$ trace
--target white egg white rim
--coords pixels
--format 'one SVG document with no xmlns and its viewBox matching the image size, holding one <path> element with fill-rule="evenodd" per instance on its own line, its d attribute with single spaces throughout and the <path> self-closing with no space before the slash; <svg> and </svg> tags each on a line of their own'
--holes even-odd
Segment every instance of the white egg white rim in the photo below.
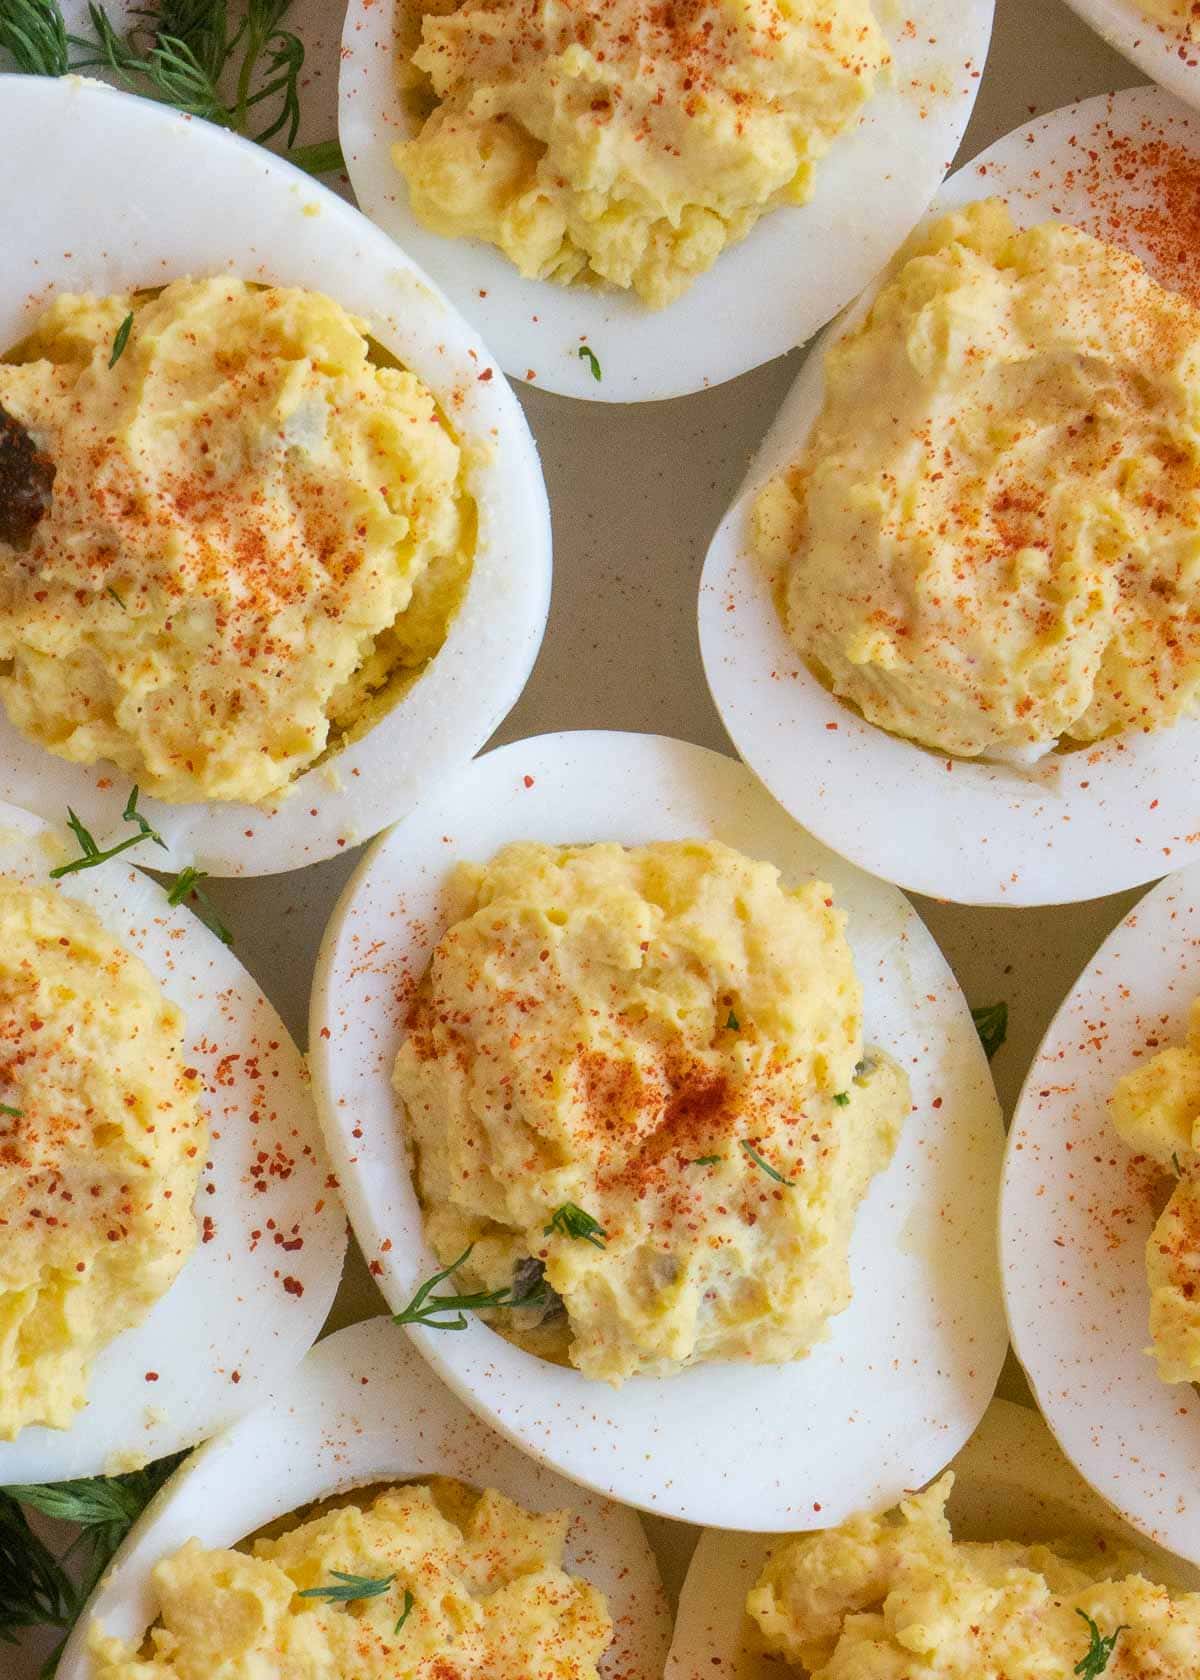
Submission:
<svg viewBox="0 0 1200 1680">
<path fill-rule="evenodd" d="M 1164 88 L 1189 104 L 1200 108 L 1200 42 L 1192 41 L 1183 33 L 1150 17 L 1132 0 L 1067 0 L 1067 4 L 1113 48 Z"/>
<path fill-rule="evenodd" d="M 525 280 L 500 252 L 477 241 L 447 240 L 424 227 L 410 211 L 406 184 L 391 162 L 391 145 L 411 136 L 412 125 L 398 91 L 393 61 L 397 19 L 415 0 L 351 0 L 345 24 L 339 88 L 339 132 L 350 175 L 361 208 L 417 258 L 469 320 L 476 322 L 510 375 L 575 398 L 612 402 L 662 400 L 720 384 L 803 343 L 853 297 L 908 235 L 950 167 L 973 109 L 991 38 L 994 0 L 917 0 L 918 27 L 906 28 L 912 10 L 876 7 L 895 60 L 894 77 L 878 87 L 855 131 L 842 135 L 817 168 L 815 194 L 807 205 L 773 212 L 666 311 L 652 311 L 624 293 Z M 598 381 L 578 350 L 590 345 L 603 371 Z"/>
<path fill-rule="evenodd" d="M 263 875 L 313 863 L 370 837 L 481 747 L 518 697 L 537 654 L 548 610 L 551 554 L 548 506 L 535 446 L 513 393 L 479 339 L 408 257 L 345 201 L 283 161 L 220 128 L 93 82 L 5 75 L 0 114 L 0 142 L 24 162 L 0 183 L 0 214 L 14 235 L 0 253 L 0 345 L 16 343 L 56 291 L 104 293 L 215 273 L 324 291 L 367 322 L 381 343 L 430 387 L 476 461 L 468 481 L 479 508 L 479 537 L 470 584 L 444 646 L 410 690 L 362 737 L 295 780 L 286 798 L 270 808 L 216 802 L 171 805 L 145 800 L 142 807 L 169 844 L 174 865 L 193 863 L 216 875 Z M 60 822 L 69 802 L 98 837 L 119 829 L 131 778 L 109 765 L 70 765 L 25 738 L 0 713 L 0 797 Z"/>
<path fill-rule="evenodd" d="M 98 1618 L 109 1635 L 137 1641 L 158 1614 L 150 1571 L 193 1538 L 209 1549 L 228 1547 L 309 1503 L 374 1483 L 443 1476 L 499 1491 L 531 1510 L 570 1510 L 572 1520 L 563 1565 L 606 1592 L 615 1627 L 613 1644 L 599 1666 L 604 1680 L 658 1680 L 671 1629 L 656 1563 L 636 1515 L 580 1490 L 524 1456 L 472 1418 L 442 1386 L 387 1319 L 372 1319 L 326 1338 L 260 1406 L 188 1459 L 161 1490 L 126 1539 L 75 1628 L 57 1670 L 58 1680 L 86 1680 L 93 1672 L 86 1645 L 90 1623 Z"/>
<path fill-rule="evenodd" d="M 947 1506 L 955 1539 L 1039 1541 L 1102 1539 L 1148 1551 L 1161 1584 L 1193 1591 L 1200 1583 L 1200 1573 L 1145 1541 L 1097 1497 L 1066 1460 L 1035 1411 L 1006 1401 L 993 1400 L 976 1433 L 951 1462 L 957 1479 Z M 781 1661 L 756 1654 L 747 1636 L 750 1624 L 744 1613 L 745 1599 L 779 1540 L 779 1535 L 734 1535 L 710 1531 L 701 1536 L 683 1587 L 664 1680 L 710 1680 L 711 1675 L 737 1675 L 740 1680 L 780 1680 Z"/>
<path fill-rule="evenodd" d="M 144 1462 L 192 1446 L 252 1407 L 305 1356 L 321 1329 L 340 1280 L 348 1233 L 342 1206 L 327 1184 L 329 1169 L 301 1055 L 276 1013 L 236 956 L 186 908 L 169 906 L 163 888 L 121 858 L 50 884 L 47 870 L 77 852 L 73 840 L 22 810 L 0 805 L 0 872 L 32 885 L 50 885 L 94 912 L 120 944 L 140 957 L 185 1018 L 186 1052 L 201 1074 L 210 1135 L 195 1213 L 210 1222 L 176 1279 L 140 1324 L 114 1338 L 94 1359 L 85 1407 L 66 1431 L 31 1425 L 0 1447 L 0 1486 L 49 1482 L 109 1472 L 117 1458 L 132 1454 Z"/>
<path fill-rule="evenodd" d="M 797 828 L 735 760 L 663 737 L 584 732 L 545 736 L 492 751 L 378 842 L 350 882 L 328 928 L 315 975 L 310 1036 L 314 1086 L 334 1168 L 365 1256 L 393 1312 L 440 1266 L 425 1242 L 390 1077 L 401 1030 L 396 995 L 422 971 L 440 931 L 440 898 L 447 871 L 458 859 L 486 859 L 513 838 L 634 843 L 710 835 L 779 866 L 786 880 L 825 878 L 849 915 L 849 937 L 864 986 L 868 1037 L 898 1056 L 911 1075 L 914 1107 L 891 1167 L 877 1178 L 859 1212 L 851 1254 L 855 1300 L 808 1359 L 779 1368 L 704 1364 L 665 1380 L 635 1378 L 618 1390 L 532 1357 L 474 1319 L 458 1334 L 411 1328 L 414 1343 L 467 1405 L 525 1450 L 585 1486 L 658 1514 L 730 1528 L 784 1529 L 833 1523 L 864 1502 L 885 1501 L 936 1471 L 970 1435 L 993 1392 L 1005 1347 L 992 1234 L 1002 1129 L 993 1084 L 966 1003 L 938 948 L 901 894 L 849 867 Z"/>
<path fill-rule="evenodd" d="M 1106 1104 L 1117 1079 L 1145 1058 L 1150 1037 L 1163 1046 L 1183 1040 L 1188 1007 L 1200 988 L 1200 866 L 1169 876 L 1142 899 L 1101 947 L 1054 1018 L 1026 1078 L 1010 1132 L 1000 1204 L 1001 1260 L 1012 1342 L 1052 1431 L 1081 1474 L 1138 1530 L 1185 1559 L 1200 1564 L 1200 1397 L 1192 1384 L 1163 1384 L 1149 1353 L 1149 1294 L 1144 1255 L 1155 1217 L 1129 1150 L 1110 1123 Z"/>
<path fill-rule="evenodd" d="M 1200 722 L 1191 720 L 1152 735 L 1120 737 L 1083 752 L 1051 756 L 1030 771 L 982 761 L 949 760 L 875 727 L 827 691 L 806 668 L 783 628 L 767 575 L 751 548 L 750 519 L 754 501 L 764 485 L 799 455 L 824 401 L 823 358 L 831 343 L 863 319 L 879 282 L 815 345 L 710 547 L 700 585 L 698 612 L 702 657 L 710 692 L 740 754 L 793 816 L 833 849 L 873 873 L 913 890 L 963 904 L 1030 905 L 1066 903 L 1107 895 L 1148 881 L 1200 854 L 1200 823 L 1192 790 L 1194 761 L 1200 750 Z M 1030 225 L 1053 216 L 1087 226 L 1089 205 L 1082 182 L 1063 183 L 1063 161 L 1101 135 L 1134 136 L 1162 126 L 1177 143 L 1200 156 L 1200 121 L 1158 89 L 1140 88 L 1063 108 L 1011 133 L 951 178 L 934 204 L 938 214 L 993 194 L 1006 197 L 1018 225 Z"/>
</svg>

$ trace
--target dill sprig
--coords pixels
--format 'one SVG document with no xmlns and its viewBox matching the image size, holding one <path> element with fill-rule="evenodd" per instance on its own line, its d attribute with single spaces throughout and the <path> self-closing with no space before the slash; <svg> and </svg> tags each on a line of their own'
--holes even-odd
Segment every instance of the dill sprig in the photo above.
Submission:
<svg viewBox="0 0 1200 1680">
<path fill-rule="evenodd" d="M 396 1579 L 395 1573 L 379 1578 L 364 1577 L 331 1569 L 332 1584 L 303 1590 L 296 1596 L 309 1599 L 319 1599 L 331 1602 L 352 1602 L 379 1596 L 388 1590 Z"/>
<path fill-rule="evenodd" d="M 795 1187 L 795 1181 L 789 1180 L 774 1168 L 749 1141 L 742 1139 L 741 1147 L 750 1160 L 773 1180 L 786 1187 Z"/>
<path fill-rule="evenodd" d="M 1105 1672 L 1121 1633 L 1129 1630 L 1127 1625 L 1118 1626 L 1110 1636 L 1102 1636 L 1097 1624 L 1085 1611 L 1077 1608 L 1076 1613 L 1087 1623 L 1090 1639 L 1089 1649 L 1075 1666 L 1073 1672 L 1083 1680 L 1098 1680 Z"/>
<path fill-rule="evenodd" d="M 971 1009 L 972 1018 L 989 1063 L 1006 1041 L 1008 1024 L 1008 1004 L 1004 1001 L 992 1005 L 975 1007 Z"/>
<path fill-rule="evenodd" d="M 543 1235 L 557 1234 L 566 1237 L 587 1242 L 599 1248 L 606 1247 L 608 1233 L 595 1218 L 573 1203 L 565 1203 L 555 1210 L 549 1224 L 544 1227 Z"/>
<path fill-rule="evenodd" d="M 61 1630 L 64 1637 L 41 1670 L 46 1680 L 54 1673 L 66 1638 L 90 1597 L 94 1587 L 137 1518 L 186 1455 L 177 1453 L 139 1471 L 112 1478 L 81 1479 L 48 1486 L 18 1485 L 0 1489 L 0 1639 L 15 1644 L 20 1631 L 42 1626 Z M 26 1509 L 79 1526 L 80 1533 L 61 1555 L 56 1555 L 33 1529 L 24 1513 Z M 77 1581 L 68 1566 L 78 1553 L 83 1553 L 83 1566 Z"/>
<path fill-rule="evenodd" d="M 458 1294 L 434 1295 L 433 1291 L 452 1276 L 467 1262 L 475 1247 L 472 1243 L 455 1261 L 421 1285 L 406 1308 L 394 1315 L 393 1320 L 397 1325 L 418 1324 L 433 1329 L 459 1331 L 467 1329 L 466 1313 L 547 1304 L 550 1292 L 541 1278 L 523 1287 L 517 1282 L 505 1289 Z"/>
<path fill-rule="evenodd" d="M 58 0 L 1 0 L 0 43 L 23 73 L 47 76 L 102 69 L 125 88 L 264 143 L 282 134 L 291 161 L 313 175 L 345 167 L 336 139 L 305 147 L 295 147 L 300 117 L 300 87 L 306 51 L 298 35 L 281 27 L 292 0 L 246 0 L 239 22 L 230 17 L 230 0 L 147 0 L 132 10 L 130 27 L 122 32 L 97 0 L 89 3 L 90 35 L 69 33 Z"/>
<path fill-rule="evenodd" d="M 214 903 L 198 882 L 209 877 L 206 872 L 189 865 L 184 867 L 170 884 L 167 894 L 168 903 L 173 906 L 179 905 L 188 899 L 192 900 L 196 917 L 226 945 L 233 945 L 233 933 L 221 917 Z"/>
<path fill-rule="evenodd" d="M 106 849 L 101 849 L 90 832 L 72 808 L 68 808 L 68 824 L 80 847 L 81 856 L 50 870 L 50 877 L 54 879 L 95 867 L 149 838 L 164 849 L 168 849 L 164 840 L 137 809 L 139 790 L 136 783 L 132 788 L 122 815 L 124 820 L 136 824 L 140 831 Z"/>
</svg>

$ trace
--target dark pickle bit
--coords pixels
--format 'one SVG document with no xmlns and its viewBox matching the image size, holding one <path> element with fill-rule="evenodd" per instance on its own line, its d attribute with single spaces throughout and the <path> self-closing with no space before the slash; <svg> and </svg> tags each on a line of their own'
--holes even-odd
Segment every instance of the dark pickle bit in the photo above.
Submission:
<svg viewBox="0 0 1200 1680">
<path fill-rule="evenodd" d="M 49 505 L 56 468 L 50 458 L 39 450 L 27 429 L 0 406 L 0 541 L 16 549 L 27 549 L 33 533 Z"/>
<path fill-rule="evenodd" d="M 544 1262 L 531 1256 L 516 1263 L 513 1270 L 512 1295 L 512 1307 L 525 1311 L 535 1308 L 542 1308 L 538 1326 L 566 1318 L 566 1310 L 562 1299 L 545 1280 Z"/>
</svg>

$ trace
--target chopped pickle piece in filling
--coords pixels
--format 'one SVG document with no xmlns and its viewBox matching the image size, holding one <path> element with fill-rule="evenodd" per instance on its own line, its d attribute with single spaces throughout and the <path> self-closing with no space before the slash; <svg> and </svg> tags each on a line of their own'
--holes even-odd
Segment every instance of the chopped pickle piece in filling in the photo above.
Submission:
<svg viewBox="0 0 1200 1680">
<path fill-rule="evenodd" d="M 841 134 L 855 124 L 890 56 L 870 0 L 582 0 L 424 0 L 419 40 L 400 41 L 402 87 L 409 92 L 419 132 L 393 149 L 418 218 L 438 234 L 493 242 L 528 277 L 630 288 L 652 308 L 672 302 L 764 213 L 811 198 L 815 167 Z"/>
<path fill-rule="evenodd" d="M 685 841 L 638 847 L 511 844 L 484 867 L 460 867 L 452 883 L 449 923 L 414 998 L 394 1071 L 430 1243 L 447 1266 L 471 1248 L 455 1287 L 536 1296 L 493 1320 L 523 1345 L 616 1384 L 637 1373 L 665 1374 L 705 1358 L 782 1363 L 805 1355 L 851 1298 L 847 1253 L 858 1203 L 891 1156 L 910 1100 L 905 1074 L 882 1053 L 863 1054 L 861 990 L 831 891 L 819 881 L 786 890 L 776 869 L 712 841 Z"/>
<path fill-rule="evenodd" d="M 18 466 L 22 433 L 34 445 L 20 530 L 0 526 L 0 699 L 14 725 L 50 751 L 77 763 L 113 762 L 152 796 L 169 801 L 278 799 L 323 752 L 372 724 L 440 648 L 469 576 L 476 528 L 461 448 L 422 382 L 375 351 L 360 323 L 329 298 L 299 289 L 257 287 L 224 277 L 172 283 L 156 295 L 59 296 L 0 367 L 0 465 Z"/>
<path fill-rule="evenodd" d="M 1178 1179 L 1146 1245 L 1146 1264 L 1150 1295 L 1151 1350 L 1164 1383 L 1200 1381 L 1200 998 L 1191 1005 L 1185 1042 L 1161 1049 L 1119 1080 L 1110 1099 L 1110 1114 L 1116 1129 L 1130 1147 Z"/>
<path fill-rule="evenodd" d="M 32 888 L 0 875 L 0 1439 L 11 1440 L 30 1423 L 67 1429 L 84 1403 L 92 1358 L 119 1333 L 139 1323 L 176 1277 L 198 1239 L 193 1205 L 208 1139 L 194 1071 L 184 1066 L 183 1020 L 140 959 L 119 945 L 90 910 L 51 888 Z"/>
<path fill-rule="evenodd" d="M 154 1567 L 152 1579 L 161 1618 L 137 1650 L 93 1623 L 89 1641 L 97 1680 L 293 1680 L 401 1680 L 459 1676 L 480 1680 L 597 1680 L 597 1665 L 614 1631 L 603 1593 L 562 1569 L 569 1512 L 529 1513 L 496 1491 L 478 1494 L 441 1480 L 384 1490 L 367 1507 L 343 1502 L 243 1549 L 207 1550 L 194 1540 Z M 353 1597 L 346 1576 L 360 1578 L 362 1595 Z"/>
<path fill-rule="evenodd" d="M 1153 1566 L 1137 1552 L 1117 1548 L 1100 1537 L 1091 1543 L 955 1542 L 944 1508 L 955 1478 L 949 1473 L 887 1515 L 856 1514 L 837 1528 L 788 1540 L 771 1556 L 746 1605 L 763 1647 L 814 1680 L 1068 1680 L 1072 1674 L 1123 1680 L 1191 1680 L 1200 1669 L 1200 1592 L 1174 1596 L 1148 1578 Z M 1090 1650 L 1098 1663 L 1116 1634 L 1103 1666 L 1082 1665 Z"/>
<path fill-rule="evenodd" d="M 871 722 L 943 753 L 1028 760 L 1063 742 L 1087 743 L 1121 731 L 1160 729 L 1195 711 L 1200 677 L 1200 627 L 1196 583 L 1200 546 L 1200 309 L 1157 284 L 1135 257 L 1072 227 L 1049 223 L 1017 231 L 1003 202 L 976 203 L 915 235 L 865 316 L 825 357 L 825 404 L 799 461 L 761 493 L 754 516 L 756 544 L 780 585 L 790 637 L 818 676 Z"/>
</svg>

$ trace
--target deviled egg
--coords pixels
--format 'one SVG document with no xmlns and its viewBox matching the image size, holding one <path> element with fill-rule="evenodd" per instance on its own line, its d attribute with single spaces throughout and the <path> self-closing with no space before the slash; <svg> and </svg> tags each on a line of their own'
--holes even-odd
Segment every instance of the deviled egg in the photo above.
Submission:
<svg viewBox="0 0 1200 1680">
<path fill-rule="evenodd" d="M 1067 0 L 1067 4 L 1116 50 L 1170 92 L 1193 106 L 1200 105 L 1200 10 L 1193 0 Z"/>
<path fill-rule="evenodd" d="M 346 1244 L 345 1224 L 316 1127 L 303 1059 L 258 988 L 215 933 L 122 858 L 97 863 L 80 849 L 81 825 L 69 836 L 7 805 L 0 808 L 0 1043 L 0 1322 L 0 1485 L 39 1483 L 124 1469 L 192 1445 L 256 1403 L 311 1347 L 336 1291 Z"/>
<path fill-rule="evenodd" d="M 569 1674 L 581 1680 L 655 1680 L 662 1672 L 670 1625 L 654 1559 L 635 1516 L 574 1487 L 531 1461 L 471 1418 L 383 1319 L 342 1331 L 319 1345 L 268 1401 L 189 1459 L 156 1498 L 113 1561 L 59 1663 L 59 1680 L 158 1680 L 217 1672 L 237 1676 L 274 1672 L 340 1680 L 350 1662 L 356 1675 L 467 1671 L 543 1680 Z"/>
<path fill-rule="evenodd" d="M 1200 1572 L 1145 1541 L 1105 1505 L 1069 1465 L 1034 1410 L 994 1400 L 976 1432 L 940 1479 L 887 1514 L 861 1511 L 837 1528 L 780 1542 L 778 1536 L 707 1533 L 699 1541 L 683 1590 L 665 1680 L 704 1680 L 715 1672 L 757 1680 L 795 1672 L 830 1680 L 918 1680 L 922 1677 L 1074 1672 L 1129 1680 L 1151 1672 L 1165 1680 L 1187 1680 L 1200 1654 Z"/>
<path fill-rule="evenodd" d="M 1181 773 L 1194 751 L 1200 650 L 1191 621 L 1186 557 L 1200 513 L 1200 439 L 1190 420 L 1200 337 L 1200 275 L 1178 218 L 1178 179 L 1200 186 L 1200 128 L 1157 90 L 1138 90 L 1065 109 L 1007 138 L 956 175 L 889 271 L 813 352 L 709 552 L 700 595 L 700 631 L 708 683 L 740 750 L 791 812 L 833 846 L 888 879 L 960 902 L 1040 903 L 1090 897 L 1147 879 L 1200 846 Z"/>
<path fill-rule="evenodd" d="M 315 861 L 370 836 L 481 745 L 516 697 L 535 655 L 548 604 L 549 534 L 544 490 L 528 429 L 497 367 L 414 266 L 348 205 L 271 156 L 215 128 L 93 84 L 7 77 L 0 123 L 23 150 L 31 134 L 73 132 L 72 159 L 47 142 L 0 192 L 14 237 L 0 260 L 0 439 L 8 515 L 0 535 L 9 580 L 0 607 L 0 795 L 53 819 L 69 804 L 101 839 L 115 831 L 131 785 L 175 862 L 217 873 L 267 873 Z M 206 181 L 206 214 L 196 215 L 187 191 L 199 170 Z M 136 176 L 139 193 L 112 197 L 104 183 Z"/>
<path fill-rule="evenodd" d="M 1013 1343 L 1052 1429 L 1080 1472 L 1140 1530 L 1189 1560 L 1200 1561 L 1200 1419 L 1191 1299 L 1195 1261 L 1192 1121 L 1196 1112 L 1192 1023 L 1200 982 L 1195 940 L 1200 927 L 1200 879 L 1195 866 L 1163 881 L 1143 899 L 1103 945 L 1052 1023 L 1022 1090 L 1008 1145 L 1001 1203 L 1001 1259 Z"/>
<path fill-rule="evenodd" d="M 443 798 L 427 803 L 373 849 L 333 915 L 317 969 L 311 1027 L 314 1082 L 332 1154 L 362 1247 L 388 1301 L 423 1353 L 471 1407 L 530 1452 L 586 1485 L 667 1515 L 745 1528 L 825 1523 L 933 1473 L 968 1435 L 989 1399 L 1004 1350 L 988 1231 L 1000 1127 L 995 1095 L 970 1014 L 939 952 L 901 896 L 842 864 L 791 824 L 740 765 L 713 753 L 656 737 L 565 733 L 488 753 Z"/>
<path fill-rule="evenodd" d="M 990 37 L 992 0 L 924 0 L 904 15 L 874 0 L 689 0 L 668 9 L 636 0 L 528 6 L 513 0 L 464 0 L 455 6 L 407 0 L 355 0 L 347 13 L 340 84 L 340 132 L 355 192 L 367 213 L 411 250 L 486 334 L 509 373 L 566 394 L 608 401 L 655 400 L 722 382 L 803 342 L 861 287 L 922 214 L 952 159 L 972 109 Z"/>
</svg>

